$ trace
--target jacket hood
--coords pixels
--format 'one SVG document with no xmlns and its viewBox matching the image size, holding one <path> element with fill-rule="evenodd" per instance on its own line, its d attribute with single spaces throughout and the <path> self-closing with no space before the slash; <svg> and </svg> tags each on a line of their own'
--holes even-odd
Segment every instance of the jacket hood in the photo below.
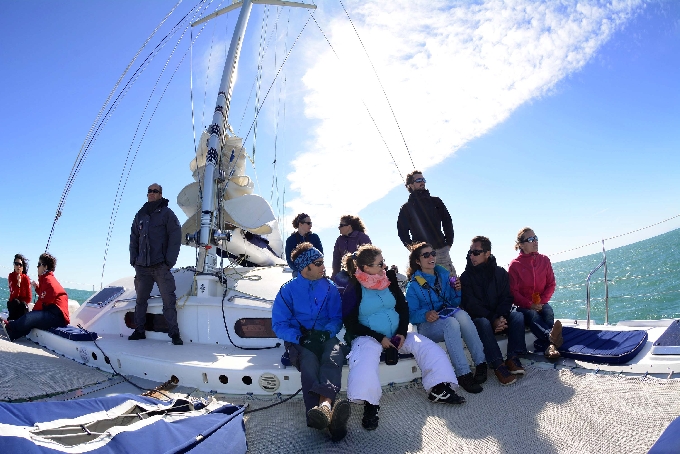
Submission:
<svg viewBox="0 0 680 454">
<path fill-rule="evenodd" d="M 478 274 L 487 273 L 491 277 L 495 271 L 497 266 L 497 262 L 495 256 L 491 253 L 487 262 L 483 264 L 476 266 L 473 265 L 468 255 L 467 260 L 465 271 L 469 272 L 473 274 Z"/>
</svg>

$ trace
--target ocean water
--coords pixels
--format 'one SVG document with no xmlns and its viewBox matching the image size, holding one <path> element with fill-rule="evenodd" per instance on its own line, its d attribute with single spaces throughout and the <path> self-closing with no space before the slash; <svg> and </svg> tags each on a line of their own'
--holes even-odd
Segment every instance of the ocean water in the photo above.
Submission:
<svg viewBox="0 0 680 454">
<path fill-rule="evenodd" d="M 609 322 L 614 323 L 621 320 L 669 318 L 680 318 L 680 228 L 670 232 L 629 245 L 607 251 L 609 291 Z M 558 285 L 551 301 L 556 317 L 564 319 L 586 319 L 586 275 L 599 264 L 603 255 L 599 253 L 552 264 Z M 600 323 L 604 322 L 604 277 L 602 268 L 591 278 L 591 319 Z M 0 312 L 6 310 L 6 302 L 9 294 L 7 278 L 0 278 Z M 92 295 L 93 291 L 66 289 L 70 299 L 74 299 L 81 304 Z"/>
</svg>

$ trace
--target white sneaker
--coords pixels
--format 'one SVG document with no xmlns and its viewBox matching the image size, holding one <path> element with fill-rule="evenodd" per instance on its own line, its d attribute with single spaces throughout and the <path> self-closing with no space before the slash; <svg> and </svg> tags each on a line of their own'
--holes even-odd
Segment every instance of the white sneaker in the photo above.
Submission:
<svg viewBox="0 0 680 454">
<path fill-rule="evenodd" d="M 4 335 L 7 339 L 8 341 L 12 342 L 12 341 L 10 337 L 6 328 L 5 320 L 4 319 L 0 319 L 0 326 L 2 326 L 2 328 Z"/>
</svg>

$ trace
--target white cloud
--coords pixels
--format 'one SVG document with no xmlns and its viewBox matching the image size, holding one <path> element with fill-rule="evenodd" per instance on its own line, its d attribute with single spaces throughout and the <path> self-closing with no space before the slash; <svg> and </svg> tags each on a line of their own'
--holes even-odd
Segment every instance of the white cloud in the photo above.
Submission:
<svg viewBox="0 0 680 454">
<path fill-rule="evenodd" d="M 561 79 L 583 67 L 615 30 L 627 22 L 642 6 L 641 0 L 601 2 L 597 1 L 576 1 L 494 0 L 481 3 L 401 0 L 377 0 L 369 2 L 354 0 L 345 3 L 376 68 L 394 109 L 417 168 L 424 171 L 445 159 L 470 140 L 480 136 L 505 119 L 520 105 L 547 92 Z M 321 38 L 307 56 L 308 69 L 303 79 L 308 91 L 305 100 L 306 115 L 318 124 L 311 142 L 292 164 L 294 169 L 288 176 L 293 190 L 300 194 L 286 204 L 294 212 L 313 212 L 316 229 L 334 225 L 340 212 L 356 212 L 384 196 L 403 182 L 361 101 L 368 106 L 404 176 L 413 168 L 380 87 L 352 27 L 342 11 L 335 17 L 329 18 L 321 24 L 340 58 L 336 57 Z M 371 191 L 364 185 L 348 185 L 350 175 L 354 181 L 370 181 Z"/>
</svg>

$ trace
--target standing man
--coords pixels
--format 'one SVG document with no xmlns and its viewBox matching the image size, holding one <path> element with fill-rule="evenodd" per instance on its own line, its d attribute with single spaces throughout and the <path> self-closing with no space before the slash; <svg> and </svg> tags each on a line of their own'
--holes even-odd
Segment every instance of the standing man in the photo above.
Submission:
<svg viewBox="0 0 680 454">
<path fill-rule="evenodd" d="M 518 356 L 526 352 L 524 321 L 523 315 L 511 310 L 513 302 L 507 271 L 498 265 L 495 258 L 491 253 L 491 242 L 487 237 L 477 236 L 472 239 L 471 247 L 468 252 L 466 269 L 461 276 L 462 299 L 460 307 L 466 311 L 473 320 L 483 345 L 487 362 L 494 369 L 496 377 L 503 386 L 516 382 L 516 376 L 525 373 Z M 494 335 L 507 332 L 507 360 L 503 361 L 502 353 Z"/>
<path fill-rule="evenodd" d="M 412 244 L 422 242 L 429 243 L 435 250 L 432 255 L 435 256 L 436 263 L 448 269 L 452 276 L 456 274 L 455 268 L 452 263 L 450 256 L 450 249 L 454 239 L 454 232 L 451 217 L 446 207 L 440 198 L 431 196 L 429 192 L 425 187 L 426 181 L 421 171 L 415 170 L 407 175 L 405 186 L 410 194 L 408 200 L 400 210 L 397 223 L 398 235 L 403 244 L 408 248 Z"/>
<path fill-rule="evenodd" d="M 325 275 L 323 254 L 309 242 L 302 242 L 291 252 L 291 260 L 299 274 L 281 287 L 274 301 L 272 309 L 272 327 L 277 336 L 283 340 L 291 362 L 300 371 L 303 398 L 306 409 L 307 426 L 320 430 L 328 428 L 333 441 L 339 441 L 344 438 L 347 432 L 347 423 L 350 416 L 350 403 L 345 400 L 333 403 L 340 389 L 343 363 L 344 358 L 337 335 L 342 327 L 342 305 L 339 292 L 335 286 Z"/>
<path fill-rule="evenodd" d="M 178 218 L 168 206 L 169 200 L 162 197 L 162 187 L 155 183 L 148 187 L 147 201 L 137 213 L 132 223 L 130 239 L 130 263 L 136 271 L 134 282 L 137 297 L 135 311 L 135 330 L 127 339 L 132 340 L 146 339 L 145 328 L 147 303 L 154 284 L 157 283 L 163 302 L 163 314 L 168 324 L 168 333 L 174 345 L 184 345 L 179 333 L 176 308 L 175 281 L 170 269 L 176 264 L 181 244 L 181 228 Z"/>
</svg>

